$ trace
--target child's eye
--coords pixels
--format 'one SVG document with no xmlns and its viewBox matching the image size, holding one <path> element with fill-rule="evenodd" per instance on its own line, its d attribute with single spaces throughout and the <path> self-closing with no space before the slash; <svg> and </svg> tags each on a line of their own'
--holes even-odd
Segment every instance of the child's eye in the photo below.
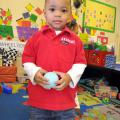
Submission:
<svg viewBox="0 0 120 120">
<path fill-rule="evenodd" d="M 49 8 L 50 11 L 53 12 L 55 11 L 55 8 Z"/>
<path fill-rule="evenodd" d="M 67 9 L 62 9 L 62 12 L 65 13 L 67 12 Z"/>
</svg>

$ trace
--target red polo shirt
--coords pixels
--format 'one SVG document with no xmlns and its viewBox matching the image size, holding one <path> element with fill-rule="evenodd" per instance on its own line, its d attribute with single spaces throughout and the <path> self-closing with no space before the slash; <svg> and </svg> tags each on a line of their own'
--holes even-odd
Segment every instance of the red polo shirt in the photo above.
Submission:
<svg viewBox="0 0 120 120">
<path fill-rule="evenodd" d="M 23 53 L 22 59 L 22 63 L 31 62 L 44 69 L 48 71 L 56 71 L 65 72 L 65 73 L 70 70 L 73 64 L 86 64 L 86 60 L 85 57 L 82 43 L 78 37 L 66 27 L 60 34 L 56 35 L 55 31 L 47 26 L 44 26 L 41 30 L 34 35 L 31 39 L 29 39 L 25 46 Z M 68 109 L 73 108 L 76 106 L 75 101 L 76 89 L 74 88 L 70 88 L 69 86 L 63 90 L 62 91 L 58 91 L 54 89 L 47 90 L 38 85 L 34 85 L 30 82 L 28 86 L 28 91 L 29 97 L 28 104 L 35 107 L 44 109 L 53 110 L 64 110 Z"/>
</svg>

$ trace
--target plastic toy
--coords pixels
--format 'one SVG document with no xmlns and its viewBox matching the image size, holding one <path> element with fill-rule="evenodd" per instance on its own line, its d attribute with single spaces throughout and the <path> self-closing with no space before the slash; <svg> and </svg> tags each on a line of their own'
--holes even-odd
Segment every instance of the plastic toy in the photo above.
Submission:
<svg viewBox="0 0 120 120">
<path fill-rule="evenodd" d="M 4 84 L 2 84 L 2 89 L 3 93 L 12 94 L 12 88 L 10 88 Z"/>
<path fill-rule="evenodd" d="M 56 86 L 56 81 L 60 79 L 59 78 L 58 75 L 54 72 L 49 72 L 45 74 L 44 77 L 48 80 L 49 84 L 50 85 L 45 85 L 45 88 L 50 89 Z"/>
<path fill-rule="evenodd" d="M 12 87 L 12 94 L 18 93 L 18 92 L 23 86 L 23 84 L 13 84 Z"/>
<path fill-rule="evenodd" d="M 0 94 L 2 94 L 2 85 L 0 83 Z"/>
<path fill-rule="evenodd" d="M 94 86 L 96 96 L 102 98 L 116 98 L 118 93 L 118 88 L 116 87 L 111 86 L 99 85 L 95 85 L 95 88 Z"/>
<path fill-rule="evenodd" d="M 9 84 L 5 83 L 7 84 L 2 83 L 0 86 L 0 91 L 1 93 L 10 94 L 14 94 L 18 92 L 23 86 L 23 84 L 11 84 L 7 83 Z"/>
</svg>

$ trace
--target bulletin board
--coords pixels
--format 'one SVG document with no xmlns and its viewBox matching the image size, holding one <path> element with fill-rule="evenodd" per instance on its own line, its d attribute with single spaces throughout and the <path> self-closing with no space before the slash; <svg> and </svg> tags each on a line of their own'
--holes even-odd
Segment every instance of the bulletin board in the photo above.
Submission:
<svg viewBox="0 0 120 120">
<path fill-rule="evenodd" d="M 3 0 L 5 1 L 0 0 L 0 39 L 2 42 L 3 44 L 3 40 L 15 41 L 21 42 L 25 42 L 36 32 L 45 24 L 45 22 L 43 10 L 44 4 L 44 0 L 41 1 L 37 0 L 33 0 L 25 1 L 27 0 L 22 0 L 22 2 L 21 2 L 17 0 L 12 0 L 8 5 L 8 0 Z"/>
<path fill-rule="evenodd" d="M 115 32 L 115 28 L 116 14 L 116 7 L 113 6 L 96 0 L 85 0 L 85 5 L 86 9 L 83 15 L 83 26 L 84 28 L 88 28 L 92 29 L 101 30 L 107 32 Z"/>
</svg>

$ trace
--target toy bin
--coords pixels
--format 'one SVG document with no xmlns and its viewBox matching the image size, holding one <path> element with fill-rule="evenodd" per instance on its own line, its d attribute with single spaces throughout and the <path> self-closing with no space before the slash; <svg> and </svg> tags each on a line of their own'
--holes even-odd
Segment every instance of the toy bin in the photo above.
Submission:
<svg viewBox="0 0 120 120">
<path fill-rule="evenodd" d="M 6 66 L 8 67 L 4 66 L 1 66 L 0 69 L 0 82 L 15 82 L 16 81 L 17 67 L 15 66 L 8 66 L 10 67 Z"/>
<path fill-rule="evenodd" d="M 113 52 L 100 51 L 94 50 L 85 50 L 86 57 L 88 65 L 89 64 L 94 65 L 102 67 L 107 67 L 108 66 L 107 63 L 109 62 L 110 65 L 108 65 L 113 67 L 115 63 L 116 62 L 113 62 L 109 61 L 112 60 L 113 61 L 114 58 L 114 61 L 115 61 L 115 57 Z"/>
</svg>

